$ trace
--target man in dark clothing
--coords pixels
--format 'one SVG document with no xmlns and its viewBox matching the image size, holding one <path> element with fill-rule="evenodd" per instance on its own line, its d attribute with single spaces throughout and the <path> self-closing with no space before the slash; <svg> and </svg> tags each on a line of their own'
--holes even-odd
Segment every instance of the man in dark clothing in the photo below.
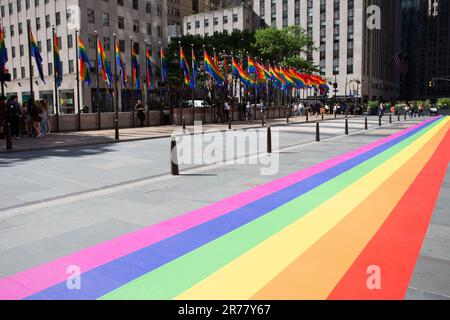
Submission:
<svg viewBox="0 0 450 320">
<path fill-rule="evenodd" d="M 5 137 L 7 128 L 6 127 L 6 97 L 4 96 L 0 96 L 0 139 L 2 139 Z"/>
<path fill-rule="evenodd" d="M 13 96 L 8 100 L 7 105 L 7 121 L 10 123 L 11 127 L 11 134 L 12 138 L 19 139 L 20 139 L 20 125 L 22 114 L 20 104 L 19 105 L 17 96 Z"/>
</svg>

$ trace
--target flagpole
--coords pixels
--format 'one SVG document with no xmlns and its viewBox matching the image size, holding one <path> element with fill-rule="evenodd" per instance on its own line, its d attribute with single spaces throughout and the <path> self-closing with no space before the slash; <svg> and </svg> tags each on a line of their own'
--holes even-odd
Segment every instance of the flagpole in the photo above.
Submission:
<svg viewBox="0 0 450 320">
<path fill-rule="evenodd" d="M 78 124 L 78 130 L 81 131 L 81 105 L 80 84 L 80 73 L 79 66 L 80 68 L 79 55 L 79 48 L 78 33 L 78 29 L 75 29 L 75 33 L 76 51 L 76 73 L 77 93 L 77 108 L 78 114 L 77 118 Z"/>
<path fill-rule="evenodd" d="M 135 97 L 135 82 L 133 76 L 133 51 L 134 43 L 133 38 L 130 34 L 129 39 L 130 37 L 130 47 L 131 75 L 131 81 L 130 100 L 131 105 L 130 107 L 132 111 L 132 126 L 135 127 L 135 109 L 133 105 Z M 137 80 L 137 69 L 136 71 L 136 82 Z"/>
<path fill-rule="evenodd" d="M 162 92 L 163 74 L 163 65 L 162 48 L 162 44 L 160 40 L 159 42 L 159 47 L 160 65 L 160 72 L 161 80 L 159 86 L 159 96 L 161 104 L 161 106 L 164 110 L 164 104 L 162 96 Z"/>
<path fill-rule="evenodd" d="M 1 90 L 1 95 L 4 96 L 5 94 L 5 67 L 6 61 L 3 61 L 5 64 L 1 66 L 0 67 L 0 72 Z M 3 33 L 3 37 L 4 35 L 4 29 L 2 24 L 0 24 L 0 27 Z"/>
<path fill-rule="evenodd" d="M 146 39 L 144 40 L 145 44 L 145 57 L 146 77 L 146 89 L 147 111 L 147 124 L 150 125 L 150 85 L 148 80 L 150 79 L 151 82 L 149 71 L 149 67 L 148 63 L 152 64 L 151 63 L 151 55 L 150 57 L 150 61 L 148 61 L 147 52 L 149 47 L 148 44 L 148 40 Z"/>
<path fill-rule="evenodd" d="M 58 95 L 58 91 L 57 76 L 58 78 L 57 70 L 56 55 L 56 51 L 55 46 L 56 30 L 54 25 L 52 25 L 53 41 L 53 52 L 54 60 L 53 58 L 54 84 L 54 91 L 55 101 L 54 106 L 55 106 L 56 126 L 56 132 L 59 132 L 59 110 Z"/>
<path fill-rule="evenodd" d="M 96 82 L 97 97 L 96 106 L 97 110 L 98 124 L 98 130 L 102 129 L 101 128 L 101 119 L 100 100 L 99 75 L 99 63 L 100 65 L 99 58 L 99 45 L 98 32 L 96 29 L 94 32 L 95 36 L 96 48 L 96 60 L 97 64 L 96 69 L 96 76 L 97 84 Z"/>
<path fill-rule="evenodd" d="M 180 94 L 179 98 L 180 100 L 179 104 L 180 108 L 180 114 L 181 126 L 183 123 L 183 83 L 181 65 L 181 49 L 182 51 L 181 45 L 181 41 L 178 41 L 179 47 L 179 55 L 180 60 L 179 67 L 180 88 Z"/>
<path fill-rule="evenodd" d="M 192 103 L 193 113 L 192 111 L 193 117 L 193 122 L 195 125 L 195 95 L 196 79 L 194 76 L 195 71 L 194 68 L 195 68 L 194 61 L 193 56 L 194 58 L 194 44 L 191 44 L 191 49 L 192 71 L 192 77 L 191 81 L 192 81 L 191 87 L 192 95 Z"/>
<path fill-rule="evenodd" d="M 117 70 L 117 59 L 115 59 L 117 42 L 117 37 L 116 33 L 113 33 L 114 43 L 114 51 L 113 49 L 114 55 L 114 60 L 113 58 L 114 64 L 114 84 L 115 102 L 116 102 L 114 107 L 115 113 L 114 125 L 115 129 L 115 140 L 118 141 L 120 140 L 119 127 L 119 114 L 118 110 L 119 106 L 119 91 L 118 87 Z"/>
<path fill-rule="evenodd" d="M 232 74 L 231 83 L 231 89 L 232 105 L 232 109 L 231 113 L 232 121 L 234 121 L 235 100 L 235 93 L 234 91 L 235 87 L 233 70 L 233 66 L 231 66 L 231 76 Z M 233 63 L 234 56 L 234 52 L 232 50 L 231 55 L 231 63 Z"/>
<path fill-rule="evenodd" d="M 33 80 L 33 75 L 32 56 L 31 36 L 31 23 L 30 19 L 27 19 L 28 40 L 29 50 L 29 67 L 30 77 L 29 82 L 30 80 L 30 97 L 28 103 L 30 108 L 34 101 Z"/>
<path fill-rule="evenodd" d="M 217 87 L 217 83 L 214 78 L 213 84 L 214 102 L 214 114 L 219 115 L 220 111 L 217 105 L 217 98 L 218 92 Z M 213 59 L 216 60 L 216 48 L 214 47 L 213 49 L 214 57 Z M 220 119 L 223 121 L 223 118 Z M 217 116 L 217 120 L 218 122 L 218 118 Z M 215 61 L 212 62 L 215 63 Z"/>
</svg>

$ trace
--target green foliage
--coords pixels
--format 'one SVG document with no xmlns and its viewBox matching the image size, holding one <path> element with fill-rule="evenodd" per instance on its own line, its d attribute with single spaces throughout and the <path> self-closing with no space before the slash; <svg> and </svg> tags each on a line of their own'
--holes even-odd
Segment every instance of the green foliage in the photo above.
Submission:
<svg viewBox="0 0 450 320">
<path fill-rule="evenodd" d="M 369 102 L 368 100 L 368 107 L 372 110 L 378 110 L 380 104 L 379 101 L 370 100 Z"/>
<path fill-rule="evenodd" d="M 305 72 L 317 72 L 318 68 L 311 62 L 304 58 L 306 52 L 316 50 L 313 40 L 309 38 L 304 30 L 297 26 L 293 26 L 280 30 L 273 28 L 262 29 L 255 32 L 237 30 L 231 33 L 215 33 L 211 35 L 203 37 L 198 35 L 188 35 L 172 39 L 166 51 L 166 55 L 168 60 L 168 73 L 169 81 L 173 83 L 180 83 L 179 54 L 179 46 L 181 45 L 189 62 L 191 61 L 191 52 L 192 44 L 195 53 L 199 68 L 202 68 L 203 60 L 203 47 L 212 56 L 215 48 L 217 55 L 233 53 L 236 57 L 245 59 L 249 54 L 262 60 L 285 64 L 299 69 Z M 206 79 L 206 76 L 200 72 L 198 81 L 202 82 L 202 78 Z M 229 59 L 228 63 L 231 71 L 231 60 Z"/>
<path fill-rule="evenodd" d="M 448 98 L 442 98 L 438 99 L 437 106 L 440 108 L 446 108 L 450 107 L 450 97 L 446 97 Z"/>
<path fill-rule="evenodd" d="M 256 54 L 252 46 L 255 40 L 254 37 L 255 36 L 254 32 L 237 30 L 232 33 L 219 33 L 217 32 L 212 35 L 203 37 L 199 35 L 187 35 L 177 38 L 173 38 L 166 50 L 166 55 L 168 59 L 168 65 L 169 81 L 179 81 L 179 49 L 180 43 L 189 62 L 191 61 L 191 49 L 193 44 L 194 50 L 198 65 L 201 67 L 203 60 L 203 47 L 213 57 L 214 48 L 219 56 L 223 52 L 229 55 L 233 52 L 236 56 L 240 55 L 247 56 L 247 50 L 252 56 Z M 202 74 L 200 74 L 199 80 L 202 81 Z"/>
<path fill-rule="evenodd" d="M 317 67 L 310 61 L 304 58 L 307 52 L 318 50 L 314 46 L 314 41 L 308 37 L 306 31 L 302 28 L 298 26 L 291 26 L 283 29 L 269 28 L 258 30 L 255 35 L 255 42 L 253 46 L 261 58 L 265 60 L 275 61 L 301 69 L 308 72 L 317 71 Z"/>
</svg>

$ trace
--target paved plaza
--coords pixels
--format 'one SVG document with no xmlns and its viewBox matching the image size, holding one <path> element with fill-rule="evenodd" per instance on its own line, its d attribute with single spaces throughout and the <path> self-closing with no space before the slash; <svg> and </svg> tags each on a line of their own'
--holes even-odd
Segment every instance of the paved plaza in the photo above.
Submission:
<svg viewBox="0 0 450 320">
<path fill-rule="evenodd" d="M 369 130 L 364 130 L 364 117 L 349 118 L 349 135 L 345 135 L 345 119 L 329 119 L 320 123 L 320 143 L 315 141 L 316 124 L 299 121 L 286 125 L 286 119 L 270 122 L 274 141 L 272 155 L 266 153 L 266 129 L 257 124 L 236 124 L 232 131 L 240 135 L 254 129 L 258 142 L 257 154 L 247 148 L 239 160 L 206 164 L 180 163 L 181 176 L 170 176 L 170 138 L 175 127 L 158 127 L 121 130 L 122 143 L 112 143 L 113 131 L 57 134 L 43 142 L 25 139 L 17 143 L 15 152 L 0 152 L 0 299 L 432 299 L 450 299 L 450 213 L 448 209 L 450 189 L 449 159 L 450 159 L 449 117 L 417 119 L 390 123 L 386 116 L 380 128 L 377 117 L 369 117 Z M 199 136 L 217 140 L 224 139 L 227 125 L 209 125 L 202 129 L 214 131 Z M 252 164 L 250 160 L 256 157 L 263 162 L 278 160 L 277 171 L 271 175 L 261 175 L 261 164 Z M 68 281 L 79 270 L 80 288 L 71 288 Z M 178 148 L 182 150 L 184 137 L 180 131 Z M 188 125 L 186 135 L 195 129 Z"/>
</svg>

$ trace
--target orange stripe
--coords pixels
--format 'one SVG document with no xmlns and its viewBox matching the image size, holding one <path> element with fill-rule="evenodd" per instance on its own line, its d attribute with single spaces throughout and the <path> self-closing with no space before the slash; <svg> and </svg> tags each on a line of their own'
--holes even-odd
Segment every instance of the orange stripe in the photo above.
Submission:
<svg viewBox="0 0 450 320">
<path fill-rule="evenodd" d="M 333 289 L 386 219 L 391 213 L 403 195 L 429 160 L 444 137 L 448 129 L 450 123 L 448 122 L 425 146 L 367 199 L 362 203 L 340 223 L 261 290 L 252 298 L 257 300 L 272 299 L 290 299 L 294 300 L 309 299 L 326 299 Z"/>
<path fill-rule="evenodd" d="M 450 158 L 450 132 L 447 132 L 445 139 L 441 144 L 432 159 L 427 165 L 395 209 L 393 213 L 371 241 L 337 286 L 328 299 L 404 299 L 414 270 L 417 259 L 433 213 L 448 166 Z M 365 283 L 368 277 L 367 266 L 375 263 L 381 269 L 381 290 L 369 290 Z"/>
</svg>

